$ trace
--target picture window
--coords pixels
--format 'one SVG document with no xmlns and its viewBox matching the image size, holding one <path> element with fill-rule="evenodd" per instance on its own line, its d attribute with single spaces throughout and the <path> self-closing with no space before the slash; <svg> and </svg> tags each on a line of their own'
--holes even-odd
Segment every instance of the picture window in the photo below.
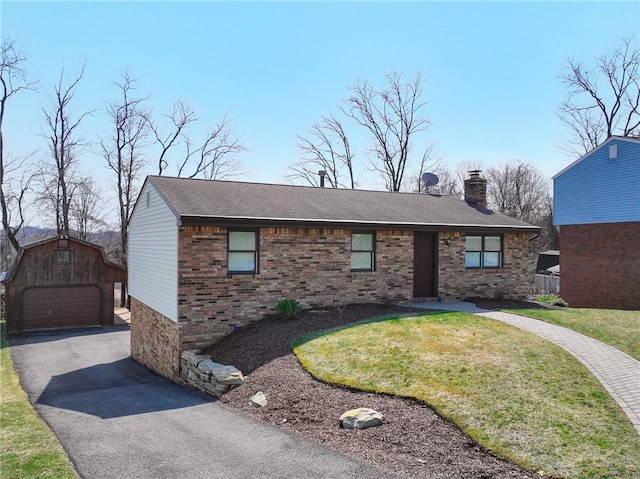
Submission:
<svg viewBox="0 0 640 479">
<path fill-rule="evenodd" d="M 465 268 L 480 269 L 494 269 L 502 267 L 502 245 L 503 241 L 501 236 L 467 236 L 465 244 Z"/>
</svg>

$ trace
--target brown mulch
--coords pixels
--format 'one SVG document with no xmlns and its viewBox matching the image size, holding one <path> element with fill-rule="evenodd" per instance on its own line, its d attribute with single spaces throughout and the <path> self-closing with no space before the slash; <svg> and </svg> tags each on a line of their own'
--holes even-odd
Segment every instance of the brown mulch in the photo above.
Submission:
<svg viewBox="0 0 640 479">
<path fill-rule="evenodd" d="M 340 312 L 330 307 L 325 313 L 305 311 L 297 321 L 285 321 L 275 317 L 266 318 L 206 349 L 215 362 L 234 365 L 247 376 L 244 384 L 224 395 L 220 401 L 259 420 L 302 435 L 329 448 L 403 478 L 466 478 L 483 479 L 530 478 L 539 477 L 484 451 L 452 423 L 442 418 L 426 405 L 414 400 L 362 392 L 329 385 L 313 379 L 300 365 L 291 349 L 291 341 L 299 335 L 389 313 L 407 313 L 408 309 L 397 306 L 384 307 L 377 305 L 350 305 Z M 359 431 L 340 429 L 338 419 L 343 412 L 358 407 L 369 407 L 381 412 L 385 418 L 384 425 Z M 252 407 L 247 400 L 258 391 L 264 391 L 269 403 L 263 408 Z"/>
</svg>

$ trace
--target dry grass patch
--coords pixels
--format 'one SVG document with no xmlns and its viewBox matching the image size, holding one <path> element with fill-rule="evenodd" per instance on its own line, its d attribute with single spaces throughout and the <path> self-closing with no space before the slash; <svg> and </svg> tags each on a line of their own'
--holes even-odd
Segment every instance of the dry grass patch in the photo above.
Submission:
<svg viewBox="0 0 640 479">
<path fill-rule="evenodd" d="M 366 322 L 331 331 L 303 336 L 294 341 L 294 351 L 305 368 L 322 381 L 360 389 L 416 398 L 430 404 L 442 415 L 452 420 L 482 446 L 530 470 L 564 478 L 631 478 L 640 475 L 640 438 L 620 409 L 586 368 L 561 348 L 532 334 L 499 322 L 463 313 L 440 313 L 416 317 Z"/>
</svg>

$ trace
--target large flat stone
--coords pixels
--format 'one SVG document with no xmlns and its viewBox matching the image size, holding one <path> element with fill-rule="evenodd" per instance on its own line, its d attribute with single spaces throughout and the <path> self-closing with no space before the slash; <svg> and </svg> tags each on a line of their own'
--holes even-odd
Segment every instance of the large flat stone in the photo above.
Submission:
<svg viewBox="0 0 640 479">
<path fill-rule="evenodd" d="M 383 424 L 384 416 L 375 410 L 367 408 L 358 408 L 347 411 L 340 416 L 340 421 L 344 429 L 363 429 L 376 426 L 379 426 Z"/>
</svg>

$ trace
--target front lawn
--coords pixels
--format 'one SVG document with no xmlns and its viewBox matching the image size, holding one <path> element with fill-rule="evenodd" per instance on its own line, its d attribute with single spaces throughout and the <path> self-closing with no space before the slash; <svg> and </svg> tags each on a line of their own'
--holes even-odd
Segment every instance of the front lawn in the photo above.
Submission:
<svg viewBox="0 0 640 479">
<path fill-rule="evenodd" d="M 639 360 L 640 360 L 640 311 L 594 309 L 565 308 L 561 309 L 509 309 L 505 311 L 539 319 L 574 330 L 614 347 Z"/>
<path fill-rule="evenodd" d="M 42 478 L 50 478 L 63 479 L 78 477 L 56 437 L 34 410 L 19 383 L 18 377 L 13 368 L 6 342 L 3 337 L 0 341 L 0 383 L 2 391 L 0 395 L 0 475 L 3 479 Z"/>
<path fill-rule="evenodd" d="M 316 377 L 324 381 L 364 390 L 416 398 L 427 403 L 455 423 L 482 446 L 532 471 L 563 478 L 631 478 L 640 475 L 640 437 L 621 410 L 587 369 L 561 348 L 539 337 L 500 322 L 462 313 L 439 313 L 415 317 L 368 321 L 333 330 L 303 336 L 294 340 L 294 350 L 303 366 Z"/>
</svg>

